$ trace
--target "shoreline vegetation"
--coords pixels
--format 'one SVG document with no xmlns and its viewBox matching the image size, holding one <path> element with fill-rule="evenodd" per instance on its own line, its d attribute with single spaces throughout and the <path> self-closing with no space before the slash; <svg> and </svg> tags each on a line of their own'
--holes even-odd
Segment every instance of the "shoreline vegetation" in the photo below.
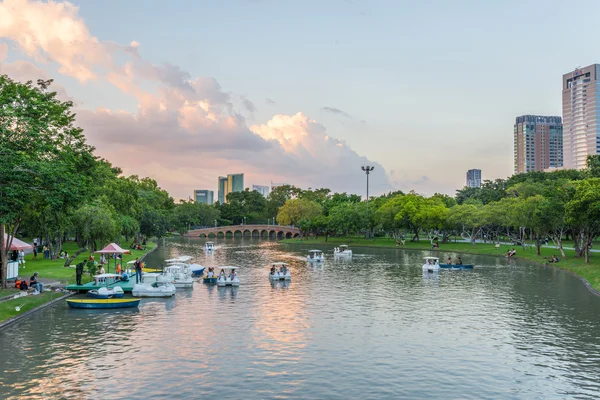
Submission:
<svg viewBox="0 0 600 400">
<path fill-rule="evenodd" d="M 6 322 L 13 318 L 17 317 L 28 311 L 40 306 L 49 304 L 53 300 L 65 295 L 64 292 L 56 293 L 52 292 L 56 287 L 52 288 L 48 285 L 58 283 L 62 285 L 76 282 L 75 267 L 78 263 L 88 260 L 90 255 L 94 255 L 96 261 L 100 260 L 99 255 L 89 251 L 85 251 L 77 256 L 71 263 L 71 267 L 64 267 L 65 260 L 60 258 L 55 260 L 44 259 L 42 254 L 37 254 L 37 259 L 33 261 L 33 254 L 25 255 L 25 267 L 19 267 L 19 277 L 27 280 L 35 272 L 39 272 L 40 280 L 45 284 L 44 292 L 36 296 L 30 295 L 23 297 L 1 301 L 5 297 L 21 293 L 14 286 L 14 282 L 10 282 L 13 287 L 6 289 L 0 289 L 0 325 L 7 326 Z M 138 257 L 142 259 L 157 248 L 157 242 L 148 241 L 145 250 L 136 250 L 130 249 L 131 254 L 123 254 L 122 264 L 123 268 L 126 263 Z M 70 253 L 74 253 L 79 248 L 75 242 L 67 242 L 63 244 L 63 249 Z M 82 282 L 87 283 L 91 279 L 89 273 L 85 270 Z M 114 259 L 109 259 L 111 272 L 114 272 Z"/>
<path fill-rule="evenodd" d="M 541 254 L 537 256 L 535 245 L 527 245 L 526 250 L 519 246 L 502 244 L 497 248 L 495 243 L 478 243 L 474 245 L 469 242 L 456 242 L 440 243 L 438 248 L 434 249 L 429 241 L 423 240 L 416 242 L 405 241 L 405 245 L 399 244 L 392 238 L 365 239 L 364 237 L 352 237 L 349 244 L 347 237 L 330 237 L 326 240 L 322 238 L 296 239 L 284 239 L 280 243 L 295 245 L 323 245 L 334 246 L 344 244 L 348 244 L 351 248 L 356 247 L 385 248 L 405 250 L 414 250 L 427 251 L 434 255 L 441 253 L 454 253 L 480 255 L 486 255 L 506 258 L 507 251 L 514 248 L 517 252 L 512 258 L 529 261 L 542 265 L 558 268 L 576 275 L 589 283 L 594 293 L 599 294 L 600 288 L 600 260 L 592 255 L 588 264 L 583 258 L 577 257 L 574 250 L 564 249 L 566 257 L 562 258 L 559 250 L 554 247 L 541 247 Z M 557 263 L 548 263 L 554 254 L 561 260 Z M 467 259 L 463 258 L 464 263 L 468 263 Z"/>
</svg>

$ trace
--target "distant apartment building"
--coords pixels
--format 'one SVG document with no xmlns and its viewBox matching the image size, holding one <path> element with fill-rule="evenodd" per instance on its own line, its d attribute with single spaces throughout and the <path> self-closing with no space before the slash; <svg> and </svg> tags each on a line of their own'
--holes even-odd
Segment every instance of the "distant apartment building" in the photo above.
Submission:
<svg viewBox="0 0 600 400">
<path fill-rule="evenodd" d="M 562 101 L 563 123 L 563 147 L 564 167 L 568 169 L 581 169 L 586 167 L 586 160 L 588 155 L 600 154 L 600 87 L 598 83 L 600 79 L 600 64 L 594 64 L 583 68 L 578 68 L 562 76 Z"/>
<path fill-rule="evenodd" d="M 255 191 L 259 192 L 261 194 L 265 197 L 267 197 L 269 193 L 270 189 L 269 186 L 257 185 L 252 184 L 252 190 Z"/>
<path fill-rule="evenodd" d="M 194 198 L 196 203 L 204 203 L 210 205 L 214 204 L 214 192 L 211 190 L 195 190 L 194 193 Z"/>
<path fill-rule="evenodd" d="M 466 186 L 469 187 L 477 188 L 481 187 L 481 170 L 479 169 L 471 169 L 467 171 L 466 178 Z"/>
<path fill-rule="evenodd" d="M 561 116 L 548 116 L 524 115 L 516 118 L 514 129 L 514 171 L 516 174 L 534 171 L 544 171 L 550 169 L 563 167 L 563 128 Z"/>
<path fill-rule="evenodd" d="M 220 176 L 218 179 L 218 200 L 220 204 L 224 204 L 227 200 L 227 194 L 234 192 L 240 192 L 244 190 L 244 173 L 239 173 L 237 174 L 229 174 L 225 177 Z"/>
</svg>

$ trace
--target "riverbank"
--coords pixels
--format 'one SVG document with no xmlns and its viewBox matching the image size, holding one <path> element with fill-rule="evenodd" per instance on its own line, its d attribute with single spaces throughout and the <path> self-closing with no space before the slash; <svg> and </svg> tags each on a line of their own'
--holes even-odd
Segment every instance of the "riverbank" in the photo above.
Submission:
<svg viewBox="0 0 600 400">
<path fill-rule="evenodd" d="M 551 266 L 570 272 L 588 282 L 595 291 L 600 291 L 600 253 L 590 253 L 590 263 L 586 265 L 583 258 L 576 258 L 574 250 L 565 250 L 566 258 L 561 258 L 559 249 L 547 247 L 542 247 L 540 256 L 536 255 L 535 247 L 529 245 L 525 251 L 522 247 L 503 244 L 498 248 L 492 243 L 478 243 L 474 245 L 467 242 L 451 242 L 446 244 L 440 243 L 439 249 L 433 249 L 429 241 L 424 240 L 417 242 L 406 241 L 405 245 L 397 245 L 393 239 L 379 238 L 368 240 L 361 237 L 353 237 L 349 244 L 347 238 L 330 237 L 327 241 L 323 238 L 303 240 L 295 239 L 287 239 L 280 242 L 288 244 L 315 245 L 325 245 L 333 247 L 343 244 L 348 244 L 353 247 L 391 248 L 412 250 L 429 251 L 434 256 L 438 253 L 452 253 L 486 255 L 501 257 L 506 257 L 507 251 L 514 248 L 518 253 L 513 258 L 526 260 L 539 264 Z M 555 264 L 547 264 L 553 254 L 561 260 Z M 468 258 L 463 257 L 463 262 L 468 264 Z"/>
<path fill-rule="evenodd" d="M 0 327 L 8 325 L 10 320 L 20 317 L 23 313 L 36 311 L 49 305 L 65 294 L 52 292 L 52 286 L 62 286 L 76 282 L 75 269 L 76 264 L 89 259 L 90 255 L 95 255 L 96 260 L 98 260 L 97 254 L 86 251 L 75 258 L 70 267 L 64 267 L 64 259 L 51 260 L 43 258 L 43 254 L 38 254 L 37 259 L 33 260 L 33 254 L 25 255 L 25 266 L 19 269 L 19 276 L 28 280 L 34 272 L 38 272 L 40 281 L 45 284 L 45 292 L 36 296 L 31 295 L 3 301 L 0 302 Z M 157 242 L 148 241 L 145 250 L 130 250 L 132 254 L 124 254 L 122 262 L 126 263 L 138 257 L 142 259 L 157 248 Z M 4 297 L 21 293 L 17 288 L 0 289 L 0 301 Z M 64 244 L 63 249 L 72 254 L 78 250 L 76 243 L 69 242 Z M 84 273 L 84 282 L 91 279 L 88 273 Z M 114 261 L 111 260 L 110 269 L 114 272 Z M 13 281 L 8 284 L 14 286 Z"/>
</svg>

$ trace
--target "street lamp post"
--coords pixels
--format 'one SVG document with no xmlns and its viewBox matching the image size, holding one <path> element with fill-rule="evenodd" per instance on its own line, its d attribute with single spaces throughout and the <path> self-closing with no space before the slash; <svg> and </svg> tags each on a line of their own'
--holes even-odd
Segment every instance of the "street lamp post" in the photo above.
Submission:
<svg viewBox="0 0 600 400">
<path fill-rule="evenodd" d="M 275 226 L 275 217 L 273 217 L 273 221 L 272 225 Z"/>
<path fill-rule="evenodd" d="M 215 218 L 215 229 L 217 226 L 217 221 Z"/>
<path fill-rule="evenodd" d="M 367 209 L 368 211 L 369 197 L 369 176 L 370 172 L 374 170 L 374 166 L 363 166 L 360 168 L 364 171 L 365 171 L 367 178 Z"/>
</svg>

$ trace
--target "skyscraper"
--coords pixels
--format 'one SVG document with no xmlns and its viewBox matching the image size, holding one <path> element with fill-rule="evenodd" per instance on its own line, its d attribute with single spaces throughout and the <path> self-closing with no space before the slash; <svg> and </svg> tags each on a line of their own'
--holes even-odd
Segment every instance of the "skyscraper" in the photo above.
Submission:
<svg viewBox="0 0 600 400">
<path fill-rule="evenodd" d="M 197 203 L 204 203 L 210 205 L 214 204 L 214 192 L 211 190 L 195 190 L 194 193 L 194 198 Z"/>
<path fill-rule="evenodd" d="M 466 178 L 466 186 L 469 187 L 473 187 L 477 188 L 481 187 L 481 170 L 479 169 L 472 169 L 467 171 Z"/>
<path fill-rule="evenodd" d="M 558 168 L 563 166 L 563 128 L 561 117 L 557 116 L 546 116 L 524 115 L 516 118 L 514 129 L 514 172 L 518 174 L 533 171 L 543 171 L 550 168 Z"/>
<path fill-rule="evenodd" d="M 562 104 L 564 127 L 564 139 L 563 143 L 564 167 L 571 169 L 585 169 L 587 156 L 600 154 L 600 128 L 599 124 L 600 114 L 600 86 L 598 82 L 600 78 L 600 64 L 594 64 L 583 68 L 579 68 L 562 76 Z"/>
<path fill-rule="evenodd" d="M 218 179 L 218 200 L 221 205 L 227 201 L 227 194 L 233 192 L 240 192 L 244 190 L 244 176 L 243 172 L 238 174 L 229 174 L 225 177 L 220 176 Z"/>
<path fill-rule="evenodd" d="M 269 186 L 257 185 L 252 184 L 252 190 L 260 193 L 265 197 L 267 197 L 269 193 Z"/>
</svg>

